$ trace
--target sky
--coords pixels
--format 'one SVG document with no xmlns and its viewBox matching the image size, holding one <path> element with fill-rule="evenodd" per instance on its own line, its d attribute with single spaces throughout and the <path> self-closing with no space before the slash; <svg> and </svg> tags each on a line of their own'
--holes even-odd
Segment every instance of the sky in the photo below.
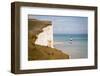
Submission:
<svg viewBox="0 0 100 76">
<path fill-rule="evenodd" d="M 77 16 L 79 17 L 75 16 L 52 16 L 48 15 L 50 16 L 44 15 L 29 15 L 29 17 L 28 15 L 29 19 L 35 19 L 42 20 L 51 21 L 53 26 L 53 33 L 56 34 L 87 34 L 88 30 L 88 17 L 81 17 Z"/>
</svg>

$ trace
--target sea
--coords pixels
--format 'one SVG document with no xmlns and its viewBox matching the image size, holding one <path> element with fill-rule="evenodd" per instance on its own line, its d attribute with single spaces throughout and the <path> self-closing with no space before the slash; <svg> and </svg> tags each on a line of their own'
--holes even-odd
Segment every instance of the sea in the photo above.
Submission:
<svg viewBox="0 0 100 76">
<path fill-rule="evenodd" d="M 84 58 L 88 58 L 88 34 L 53 34 L 54 46 L 56 48 L 69 55 L 70 57 L 70 59 L 77 59 Z"/>
</svg>

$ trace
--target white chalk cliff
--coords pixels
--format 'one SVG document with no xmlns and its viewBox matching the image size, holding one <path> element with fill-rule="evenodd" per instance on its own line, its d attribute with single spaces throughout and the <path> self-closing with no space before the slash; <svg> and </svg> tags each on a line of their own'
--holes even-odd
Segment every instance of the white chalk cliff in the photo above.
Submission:
<svg viewBox="0 0 100 76">
<path fill-rule="evenodd" d="M 35 44 L 42 45 L 43 46 L 47 46 L 53 48 L 53 26 L 51 25 L 49 25 L 43 28 L 43 32 L 39 33 L 35 42 Z"/>
</svg>

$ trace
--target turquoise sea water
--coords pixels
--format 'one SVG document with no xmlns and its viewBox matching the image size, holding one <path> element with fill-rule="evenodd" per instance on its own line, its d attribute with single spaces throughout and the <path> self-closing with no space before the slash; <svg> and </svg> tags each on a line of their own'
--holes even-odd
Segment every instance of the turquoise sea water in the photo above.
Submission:
<svg viewBox="0 0 100 76">
<path fill-rule="evenodd" d="M 88 35 L 86 34 L 55 34 L 53 35 L 54 39 L 54 47 L 61 50 L 65 53 L 69 54 L 71 59 L 87 58 L 88 56 L 88 44 L 87 46 L 88 42 Z"/>
</svg>

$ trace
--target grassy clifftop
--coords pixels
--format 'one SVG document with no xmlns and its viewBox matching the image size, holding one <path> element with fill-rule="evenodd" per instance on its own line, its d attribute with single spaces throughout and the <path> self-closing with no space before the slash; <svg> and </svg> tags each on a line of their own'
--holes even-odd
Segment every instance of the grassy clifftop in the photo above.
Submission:
<svg viewBox="0 0 100 76">
<path fill-rule="evenodd" d="M 29 50 L 29 60 L 46 60 L 59 59 L 68 59 L 70 57 L 68 55 L 63 53 L 59 50 L 54 48 L 52 48 L 45 46 L 35 45 L 32 47 L 33 48 Z"/>
<path fill-rule="evenodd" d="M 31 31 L 32 31 L 33 35 L 37 35 L 44 30 L 41 30 L 45 27 L 50 26 L 51 25 L 51 21 L 46 21 L 34 20 L 36 19 L 32 20 L 34 19 L 29 19 L 28 22 L 28 30 Z"/>
<path fill-rule="evenodd" d="M 35 42 L 37 38 L 37 36 L 40 32 L 44 31 L 42 29 L 47 26 L 52 24 L 51 23 L 50 21 L 46 21 L 34 20 L 29 20 L 28 23 L 28 60 L 45 60 L 60 59 L 69 59 L 69 55 L 65 54 L 60 50 L 53 48 L 48 47 L 46 46 L 36 45 Z"/>
</svg>

